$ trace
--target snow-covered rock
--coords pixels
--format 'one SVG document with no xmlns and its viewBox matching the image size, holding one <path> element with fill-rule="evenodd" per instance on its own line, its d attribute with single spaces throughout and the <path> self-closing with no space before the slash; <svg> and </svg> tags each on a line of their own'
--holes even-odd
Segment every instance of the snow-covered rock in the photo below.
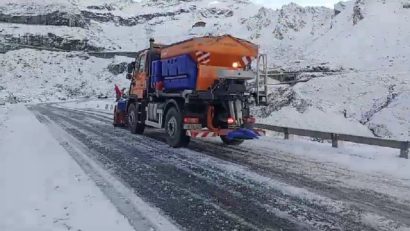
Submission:
<svg viewBox="0 0 410 231">
<path fill-rule="evenodd" d="M 334 5 L 335 16 L 336 15 L 337 15 L 346 9 L 346 3 L 344 2 L 340 2 Z"/>
</svg>

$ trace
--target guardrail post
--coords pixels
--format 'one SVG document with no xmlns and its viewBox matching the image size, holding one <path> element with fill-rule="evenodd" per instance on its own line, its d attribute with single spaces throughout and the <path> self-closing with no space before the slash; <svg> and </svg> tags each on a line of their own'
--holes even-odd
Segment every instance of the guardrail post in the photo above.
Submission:
<svg viewBox="0 0 410 231">
<path fill-rule="evenodd" d="M 332 133 L 331 132 L 332 147 L 334 148 L 338 148 L 338 134 Z"/>
<path fill-rule="evenodd" d="M 400 158 L 403 158 L 408 159 L 409 153 L 410 143 L 408 142 L 402 142 L 400 152 Z"/>
<path fill-rule="evenodd" d="M 289 138 L 289 132 L 288 128 L 284 128 L 284 139 L 288 140 Z"/>
</svg>

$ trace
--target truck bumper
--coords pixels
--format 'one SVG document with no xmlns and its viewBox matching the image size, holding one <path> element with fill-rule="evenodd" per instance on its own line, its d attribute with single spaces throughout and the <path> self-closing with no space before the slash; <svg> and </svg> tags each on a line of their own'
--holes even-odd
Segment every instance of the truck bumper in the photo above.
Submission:
<svg viewBox="0 0 410 231">
<path fill-rule="evenodd" d="M 243 133 L 241 129 L 223 129 L 216 131 L 211 131 L 207 129 L 202 129 L 200 130 L 187 130 L 186 132 L 187 136 L 189 136 L 193 138 L 204 138 L 222 136 L 228 136 L 231 134 L 235 135 L 235 133 L 239 135 Z M 241 139 L 254 139 L 260 136 L 265 136 L 266 134 L 265 130 L 259 129 L 246 129 L 255 134 L 257 135 L 255 136 L 251 136 L 244 134 L 241 137 Z"/>
</svg>

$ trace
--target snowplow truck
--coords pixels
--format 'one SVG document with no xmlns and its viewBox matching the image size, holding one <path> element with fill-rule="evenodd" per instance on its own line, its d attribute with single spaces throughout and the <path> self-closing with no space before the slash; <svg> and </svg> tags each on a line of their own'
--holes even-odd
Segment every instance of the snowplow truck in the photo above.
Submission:
<svg viewBox="0 0 410 231">
<path fill-rule="evenodd" d="M 114 125 L 123 125 L 128 127 L 133 134 L 142 134 L 147 126 L 165 129 L 167 137 L 167 143 L 173 147 L 182 147 L 187 146 L 191 138 L 202 138 L 219 136 L 226 145 L 238 145 L 247 140 L 257 138 L 265 134 L 263 130 L 254 129 L 255 118 L 250 113 L 248 100 L 250 95 L 246 90 L 246 81 L 255 78 L 255 73 L 250 69 L 252 61 L 258 57 L 258 47 L 250 42 L 227 35 L 215 37 L 211 36 L 194 38 L 170 45 L 163 45 L 157 44 L 151 38 L 149 48 L 138 52 L 135 60 L 128 65 L 127 79 L 131 80 L 128 96 L 119 100 L 114 113 Z"/>
</svg>

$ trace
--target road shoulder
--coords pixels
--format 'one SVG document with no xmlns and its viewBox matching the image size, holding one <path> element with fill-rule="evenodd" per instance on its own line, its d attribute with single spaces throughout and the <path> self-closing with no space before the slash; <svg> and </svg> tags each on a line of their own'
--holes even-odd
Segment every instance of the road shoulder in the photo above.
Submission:
<svg viewBox="0 0 410 231">
<path fill-rule="evenodd" d="M 126 231 L 134 229 L 125 217 L 118 212 L 114 206 L 99 189 L 93 180 L 85 174 L 77 164 L 49 132 L 46 127 L 36 120 L 35 116 L 23 105 L 17 105 L 10 108 L 8 112 L 8 118 L 0 129 L 1 134 L 0 145 L 0 205 L 0 230 L 122 230 Z"/>
</svg>

